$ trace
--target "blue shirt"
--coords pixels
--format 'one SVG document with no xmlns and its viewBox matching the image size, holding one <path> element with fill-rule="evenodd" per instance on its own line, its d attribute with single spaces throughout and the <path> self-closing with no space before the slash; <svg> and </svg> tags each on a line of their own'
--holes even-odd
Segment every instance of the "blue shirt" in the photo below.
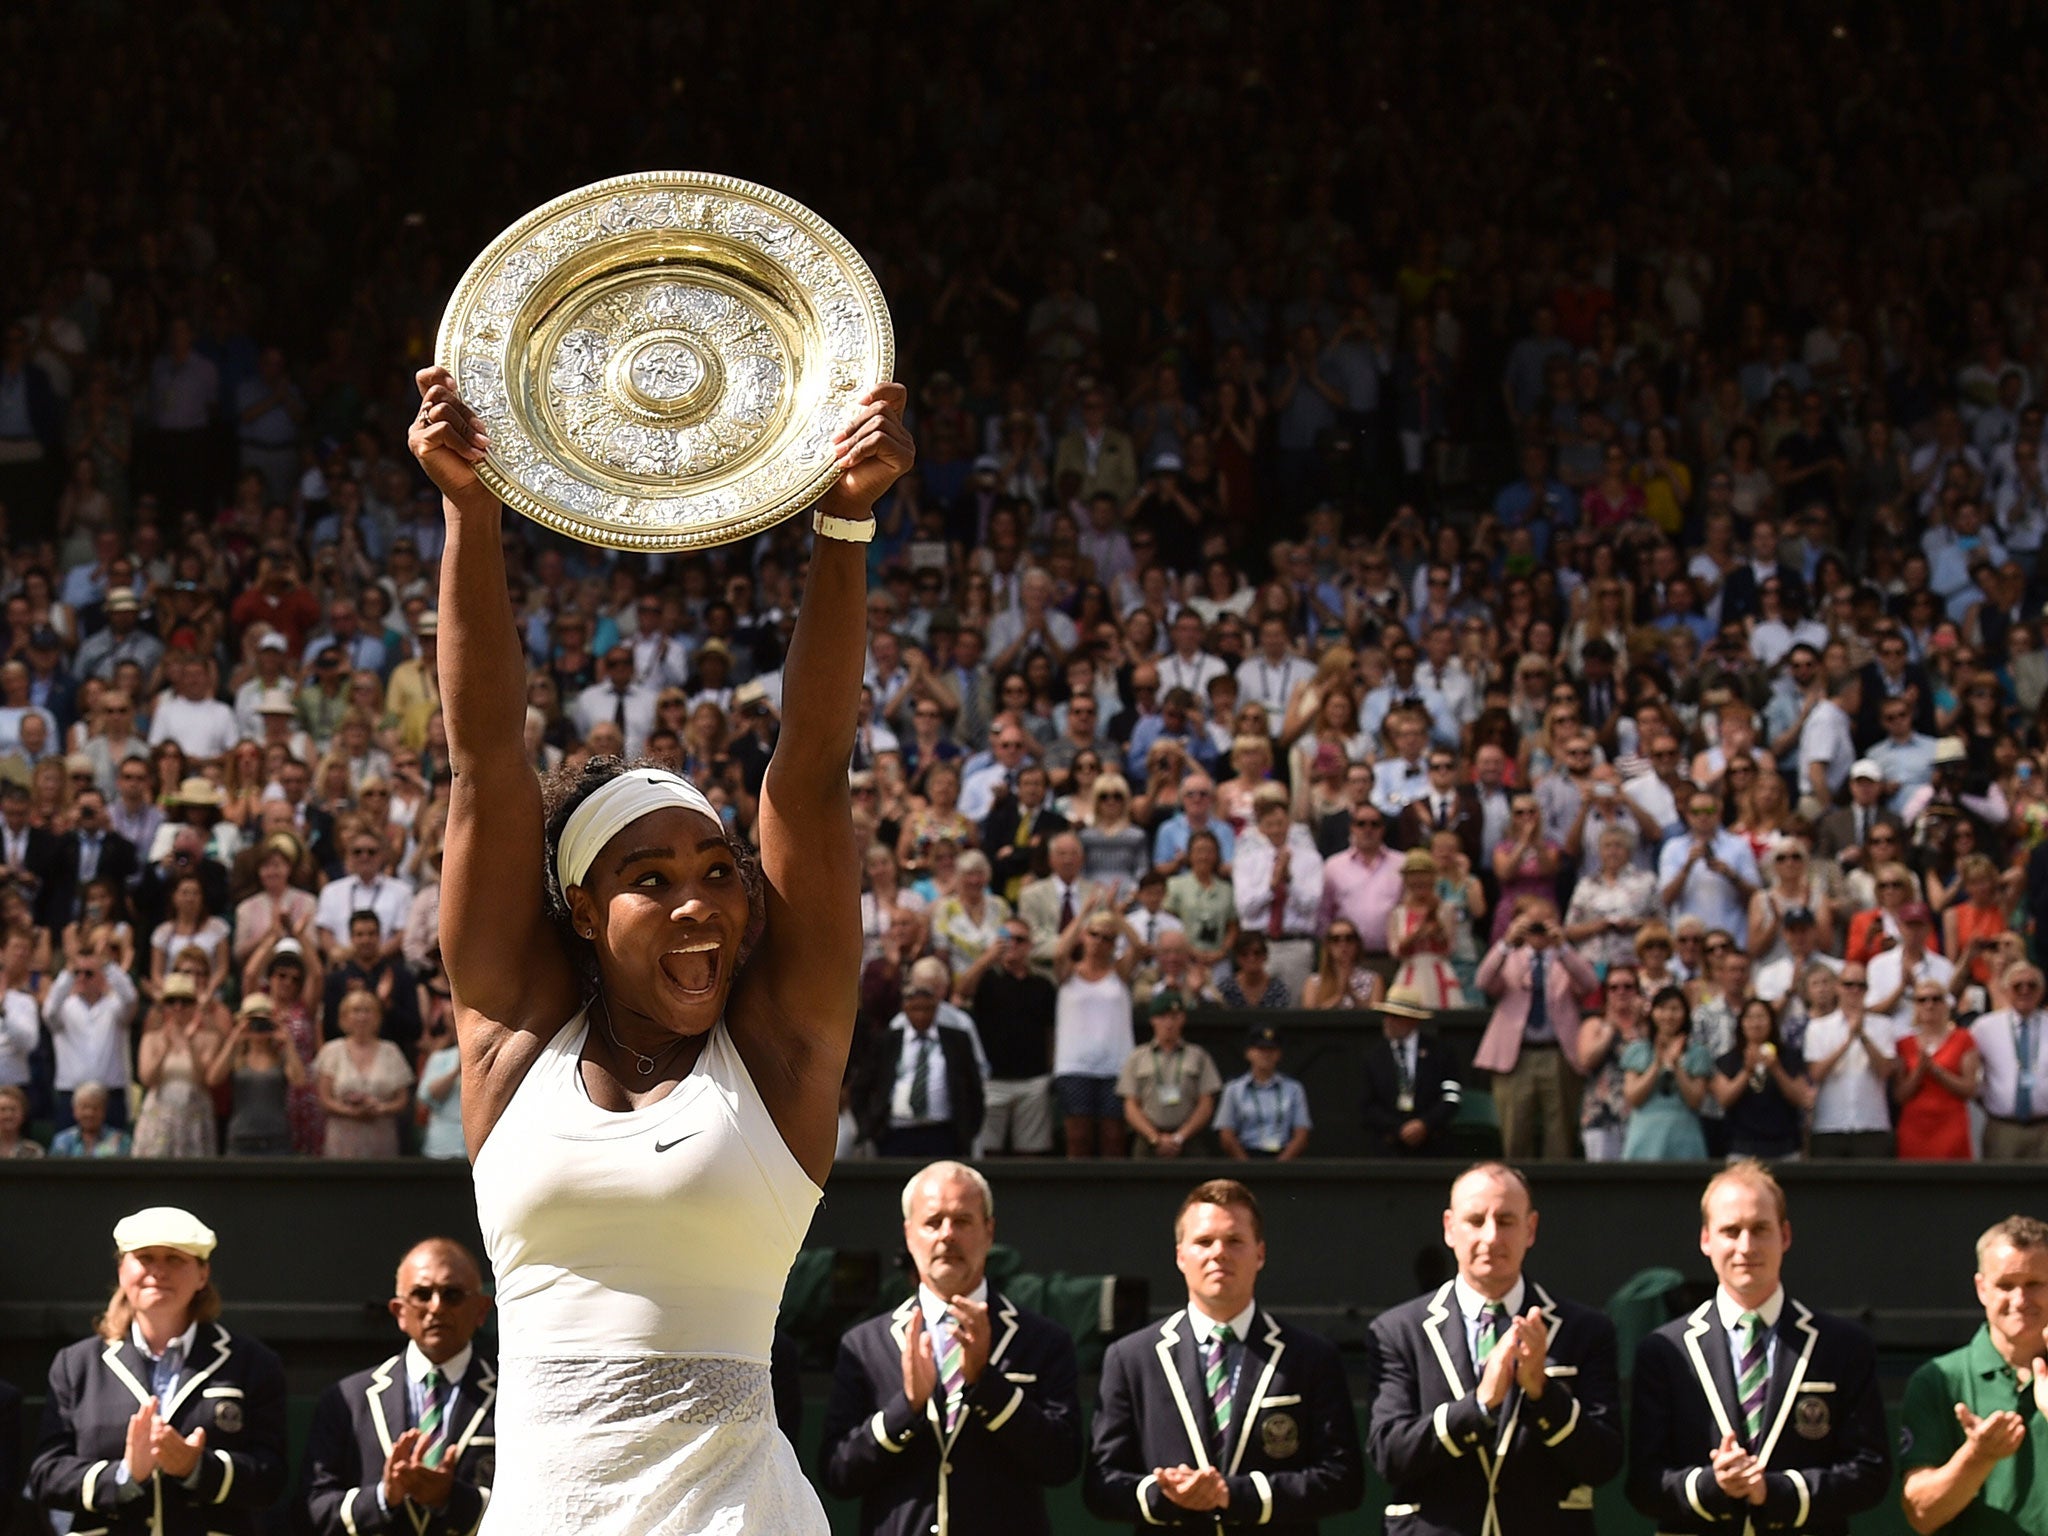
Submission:
<svg viewBox="0 0 2048 1536">
<path fill-rule="evenodd" d="M 1126 756 L 1127 770 L 1135 786 L 1145 783 L 1148 753 L 1152 745 L 1162 738 L 1177 740 L 1183 745 L 1189 758 L 1205 767 L 1213 765 L 1217 751 L 1205 732 L 1198 728 L 1192 720 L 1178 732 L 1168 731 L 1161 716 L 1150 716 L 1140 720 L 1132 732 Z"/>
<path fill-rule="evenodd" d="M 1892 813 L 1903 815 L 1905 805 L 1913 790 L 1932 782 L 1936 738 L 1915 732 L 1903 743 L 1888 737 L 1871 748 L 1866 755 L 1882 769 L 1886 782 L 1897 785 L 1898 789 L 1887 802 Z"/>
<path fill-rule="evenodd" d="M 1313 1126 L 1304 1090 L 1298 1081 L 1280 1073 L 1262 1084 L 1248 1073 L 1225 1084 L 1215 1123 L 1219 1130 L 1232 1130 L 1247 1150 L 1271 1154 L 1284 1149 L 1295 1130 Z"/>
<path fill-rule="evenodd" d="M 1164 864 L 1180 858 L 1186 851 L 1193 830 L 1185 813 L 1178 813 L 1162 825 L 1155 836 L 1152 856 L 1155 864 Z M 1234 860 L 1235 834 L 1228 821 L 1213 816 L 1204 830 L 1212 832 L 1218 840 L 1221 863 L 1227 866 Z"/>
</svg>

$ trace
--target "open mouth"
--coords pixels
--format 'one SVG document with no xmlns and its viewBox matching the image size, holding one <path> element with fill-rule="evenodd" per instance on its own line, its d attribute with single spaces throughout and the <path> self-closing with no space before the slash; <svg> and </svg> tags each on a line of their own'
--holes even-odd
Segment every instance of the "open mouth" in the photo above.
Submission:
<svg viewBox="0 0 2048 1536">
<path fill-rule="evenodd" d="M 663 954 L 661 967 L 666 977 L 682 992 L 694 998 L 709 996 L 716 989 L 722 956 L 722 946 L 715 940 L 707 940 L 675 948 Z"/>
</svg>

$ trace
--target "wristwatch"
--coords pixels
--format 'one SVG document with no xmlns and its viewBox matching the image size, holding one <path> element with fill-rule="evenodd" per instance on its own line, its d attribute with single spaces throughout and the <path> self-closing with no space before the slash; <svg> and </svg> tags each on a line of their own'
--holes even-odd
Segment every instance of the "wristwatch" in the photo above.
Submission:
<svg viewBox="0 0 2048 1536">
<path fill-rule="evenodd" d="M 812 524 L 815 535 L 841 541 L 863 544 L 872 542 L 877 525 L 872 517 L 862 520 L 839 518 L 814 510 Z"/>
</svg>

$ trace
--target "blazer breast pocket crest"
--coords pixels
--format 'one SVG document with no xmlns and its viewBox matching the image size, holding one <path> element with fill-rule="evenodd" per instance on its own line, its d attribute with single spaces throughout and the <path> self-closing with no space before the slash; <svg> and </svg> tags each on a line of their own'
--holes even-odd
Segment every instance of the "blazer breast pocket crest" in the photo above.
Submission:
<svg viewBox="0 0 2048 1536">
<path fill-rule="evenodd" d="M 1275 1412 L 1262 1421 L 1260 1428 L 1262 1450 L 1267 1457 L 1274 1460 L 1284 1460 L 1294 1458 L 1301 1449 L 1300 1427 L 1293 1415 Z"/>
</svg>

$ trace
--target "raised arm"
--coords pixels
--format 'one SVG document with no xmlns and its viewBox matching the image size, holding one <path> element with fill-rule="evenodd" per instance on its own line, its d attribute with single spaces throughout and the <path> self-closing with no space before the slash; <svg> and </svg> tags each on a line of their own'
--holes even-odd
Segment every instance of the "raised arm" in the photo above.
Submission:
<svg viewBox="0 0 2048 1536">
<path fill-rule="evenodd" d="M 859 855 L 852 832 L 848 773 L 855 737 L 865 644 L 866 544 L 820 534 L 814 541 L 808 576 L 785 666 L 782 729 L 763 781 L 757 830 L 766 889 L 766 924 L 756 950 L 735 985 L 729 1010 L 736 1044 L 789 1147 L 814 1180 L 821 1183 L 833 1160 L 840 1084 L 853 1033 L 862 947 L 859 913 Z M 906 390 L 887 383 L 867 393 L 835 444 L 841 475 L 818 505 L 820 516 L 864 524 L 872 519 L 874 504 L 911 465 L 915 449 L 902 421 Z"/>
<path fill-rule="evenodd" d="M 456 1004 L 465 1075 L 464 1116 L 471 1153 L 479 1148 L 546 1035 L 575 1012 L 580 994 L 571 962 L 552 931 L 546 909 L 541 789 L 524 753 L 526 659 L 510 604 L 501 542 L 503 509 L 474 472 L 489 447 L 488 435 L 458 397 L 448 370 L 434 366 L 419 373 L 423 410 L 410 429 L 409 447 L 443 495 L 447 535 L 441 564 L 439 677 L 453 780 L 445 834 L 441 919 L 444 958 Z M 524 1034 L 525 1048 L 506 1053 L 503 1047 Z"/>
</svg>

